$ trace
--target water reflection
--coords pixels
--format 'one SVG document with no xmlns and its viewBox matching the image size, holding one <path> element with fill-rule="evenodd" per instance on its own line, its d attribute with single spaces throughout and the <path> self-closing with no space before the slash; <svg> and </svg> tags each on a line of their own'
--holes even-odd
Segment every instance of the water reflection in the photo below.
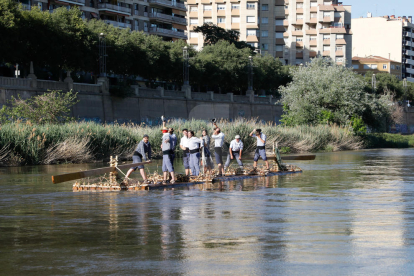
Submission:
<svg viewBox="0 0 414 276">
<path fill-rule="evenodd" d="M 14 168 L 0 168 L 0 265 L 4 275 L 27 274 L 136 274 L 151 275 L 164 274 L 191 275 L 234 274 L 249 275 L 290 274 L 411 274 L 413 253 L 414 175 L 413 150 L 381 150 L 319 154 L 315 162 L 297 162 L 305 171 L 299 174 L 203 184 L 151 191 L 123 192 L 71 192 L 71 184 L 52 185 L 49 180 L 52 174 L 80 170 L 80 165 L 47 166 Z M 90 169 L 102 164 L 89 164 Z"/>
</svg>

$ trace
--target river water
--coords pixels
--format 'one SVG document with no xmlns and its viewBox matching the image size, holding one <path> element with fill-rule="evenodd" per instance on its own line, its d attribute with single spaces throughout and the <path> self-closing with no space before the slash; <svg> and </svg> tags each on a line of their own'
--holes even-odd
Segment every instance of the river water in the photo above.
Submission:
<svg viewBox="0 0 414 276">
<path fill-rule="evenodd" d="M 72 192 L 72 183 L 52 184 L 50 180 L 51 175 L 102 166 L 101 164 L 0 168 L 0 275 L 64 275 L 73 274 L 132 275 L 324 275 L 408 275 L 414 272 L 414 149 L 378 150 L 317 154 L 317 160 L 296 162 L 304 171 L 300 174 L 224 182 L 214 186 L 200 185 L 164 190 L 124 192 Z M 158 164 L 153 164 L 151 169 L 156 169 Z"/>
</svg>

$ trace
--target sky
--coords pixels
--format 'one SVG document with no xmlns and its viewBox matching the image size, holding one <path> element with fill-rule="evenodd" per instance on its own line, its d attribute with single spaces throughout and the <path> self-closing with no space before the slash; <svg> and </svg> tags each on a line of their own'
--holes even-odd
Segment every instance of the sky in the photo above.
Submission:
<svg viewBox="0 0 414 276">
<path fill-rule="evenodd" d="M 367 12 L 371 12 L 375 16 L 391 15 L 402 16 L 414 16 L 414 0 L 341 0 L 344 5 L 352 5 L 352 18 L 358 18 L 362 16 L 367 17 Z"/>
</svg>

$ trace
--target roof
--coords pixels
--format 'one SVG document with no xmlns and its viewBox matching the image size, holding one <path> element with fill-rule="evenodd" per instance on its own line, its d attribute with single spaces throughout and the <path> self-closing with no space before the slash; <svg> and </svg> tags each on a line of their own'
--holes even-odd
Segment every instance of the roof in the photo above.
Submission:
<svg viewBox="0 0 414 276">
<path fill-rule="evenodd" d="M 369 56 L 367 57 L 354 57 L 353 56 L 352 61 L 369 62 L 387 62 L 402 63 L 400 62 L 389 59 L 378 56 Z"/>
</svg>

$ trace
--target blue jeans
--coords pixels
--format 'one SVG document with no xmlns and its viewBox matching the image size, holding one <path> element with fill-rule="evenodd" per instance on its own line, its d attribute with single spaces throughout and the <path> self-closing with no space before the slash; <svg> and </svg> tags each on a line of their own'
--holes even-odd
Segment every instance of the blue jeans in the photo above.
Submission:
<svg viewBox="0 0 414 276">
<path fill-rule="evenodd" d="M 185 169 L 190 169 L 190 153 L 183 152 L 183 164 Z"/>
<path fill-rule="evenodd" d="M 165 172 L 172 172 L 174 171 L 173 166 L 171 161 L 172 159 L 170 155 L 168 154 L 166 154 L 164 155 L 163 156 L 162 171 Z"/>
<path fill-rule="evenodd" d="M 190 156 L 190 166 L 192 174 L 192 175 L 197 176 L 199 175 L 200 171 L 199 163 L 200 157 L 200 153 L 198 152 L 196 153 L 191 153 Z"/>
<path fill-rule="evenodd" d="M 263 160 L 263 161 L 267 161 L 266 150 L 264 149 L 257 149 L 254 156 L 254 161 L 257 162 L 260 156 Z"/>
<path fill-rule="evenodd" d="M 233 152 L 233 160 L 235 159 L 240 167 L 243 167 L 243 163 L 242 162 L 239 158 L 239 152 Z M 227 168 L 228 168 L 232 160 L 230 154 L 227 155 L 227 160 L 224 167 Z"/>
</svg>

